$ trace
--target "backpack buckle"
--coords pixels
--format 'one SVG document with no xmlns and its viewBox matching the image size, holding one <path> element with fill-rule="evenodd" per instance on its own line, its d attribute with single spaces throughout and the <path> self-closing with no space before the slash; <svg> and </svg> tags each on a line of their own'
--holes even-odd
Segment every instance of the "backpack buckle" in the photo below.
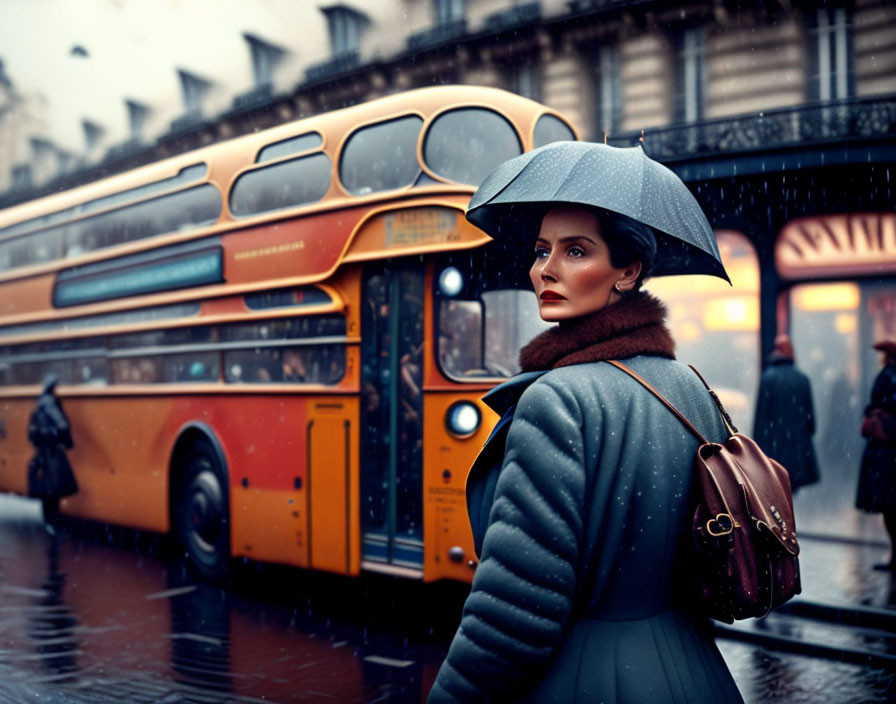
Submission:
<svg viewBox="0 0 896 704">
<path fill-rule="evenodd" d="M 705 526 L 708 533 L 714 537 L 718 537 L 730 534 L 735 527 L 739 527 L 736 521 L 727 513 L 719 513 L 713 518 L 707 520 Z"/>
</svg>

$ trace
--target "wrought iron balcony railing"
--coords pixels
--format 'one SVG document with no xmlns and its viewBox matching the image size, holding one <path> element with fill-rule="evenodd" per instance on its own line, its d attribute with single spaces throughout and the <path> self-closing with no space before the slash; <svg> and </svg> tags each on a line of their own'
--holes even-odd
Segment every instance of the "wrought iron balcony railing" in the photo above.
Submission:
<svg viewBox="0 0 896 704">
<path fill-rule="evenodd" d="M 429 29 L 407 37 L 407 46 L 410 51 L 418 51 L 449 42 L 463 36 L 466 32 L 466 19 L 460 19 L 441 23 Z"/>
<path fill-rule="evenodd" d="M 170 128 L 170 133 L 177 133 L 186 132 L 195 129 L 204 124 L 205 120 L 200 110 L 194 110 L 187 112 L 171 121 Z"/>
<path fill-rule="evenodd" d="M 878 97 L 827 102 L 692 123 L 680 123 L 644 131 L 644 150 L 652 157 L 661 161 L 684 159 L 722 153 L 765 151 L 776 148 L 793 147 L 840 142 L 852 139 L 877 139 L 896 136 L 896 96 Z M 640 131 L 611 136 L 607 141 L 615 146 L 629 146 L 637 144 L 641 135 Z"/>
<path fill-rule="evenodd" d="M 526 24 L 538 21 L 541 17 L 541 9 L 539 0 L 519 5 L 516 5 L 504 11 L 494 13 L 486 17 L 485 26 L 486 31 L 492 31 L 496 32 L 505 30 Z"/>
<path fill-rule="evenodd" d="M 236 96 L 233 100 L 233 110 L 243 110 L 262 105 L 270 101 L 273 95 L 273 85 L 269 82 L 256 87 L 245 93 Z"/>
<path fill-rule="evenodd" d="M 353 70 L 359 67 L 360 63 L 360 53 L 356 50 L 344 52 L 327 61 L 313 65 L 306 69 L 305 73 L 307 81 L 312 82 L 333 77 Z"/>
</svg>

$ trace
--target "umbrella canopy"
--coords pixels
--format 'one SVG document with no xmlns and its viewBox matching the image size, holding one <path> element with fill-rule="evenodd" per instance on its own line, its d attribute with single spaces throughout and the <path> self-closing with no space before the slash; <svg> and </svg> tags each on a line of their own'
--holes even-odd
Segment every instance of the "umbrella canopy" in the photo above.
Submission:
<svg viewBox="0 0 896 704">
<path fill-rule="evenodd" d="M 731 282 L 721 262 L 717 243 L 712 228 L 696 200 L 682 181 L 668 168 L 646 156 L 641 147 L 621 148 L 586 142 L 555 142 L 505 162 L 488 176 L 471 199 L 467 212 L 468 220 L 497 240 L 512 239 L 531 249 L 542 215 L 551 207 L 566 205 L 605 209 L 627 216 L 653 228 L 657 241 L 657 255 L 652 275 L 709 274 Z"/>
</svg>

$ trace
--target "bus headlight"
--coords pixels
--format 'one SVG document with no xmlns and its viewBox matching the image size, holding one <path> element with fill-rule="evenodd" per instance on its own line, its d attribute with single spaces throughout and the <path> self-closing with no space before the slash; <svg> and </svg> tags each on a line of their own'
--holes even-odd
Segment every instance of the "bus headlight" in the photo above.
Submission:
<svg viewBox="0 0 896 704">
<path fill-rule="evenodd" d="M 462 273 L 455 267 L 451 266 L 443 270 L 439 277 L 439 288 L 442 294 L 449 298 L 457 296 L 463 289 L 464 282 Z"/>
<path fill-rule="evenodd" d="M 448 431 L 453 435 L 460 438 L 465 438 L 470 436 L 476 432 L 480 425 L 482 420 L 481 413 L 477 406 L 467 401 L 459 401 L 450 406 L 447 412 L 445 421 Z"/>
</svg>

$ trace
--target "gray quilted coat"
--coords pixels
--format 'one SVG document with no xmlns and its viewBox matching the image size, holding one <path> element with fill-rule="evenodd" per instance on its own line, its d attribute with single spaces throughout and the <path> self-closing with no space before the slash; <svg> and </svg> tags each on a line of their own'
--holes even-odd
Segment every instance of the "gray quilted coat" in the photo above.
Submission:
<svg viewBox="0 0 896 704">
<path fill-rule="evenodd" d="M 470 517 L 480 559 L 460 625 L 430 695 L 430 703 L 503 701 L 640 703 L 687 702 L 741 702 L 741 697 L 713 639 L 709 622 L 692 612 L 679 570 L 687 570 L 680 546 L 688 534 L 692 463 L 698 442 L 663 405 L 627 375 L 605 363 L 594 362 L 521 375 L 492 391 L 486 399 L 503 417 L 470 473 L 467 487 Z M 722 441 L 726 436 L 715 405 L 698 379 L 687 367 L 667 358 L 639 355 L 624 361 L 668 398 L 710 439 Z"/>
</svg>

